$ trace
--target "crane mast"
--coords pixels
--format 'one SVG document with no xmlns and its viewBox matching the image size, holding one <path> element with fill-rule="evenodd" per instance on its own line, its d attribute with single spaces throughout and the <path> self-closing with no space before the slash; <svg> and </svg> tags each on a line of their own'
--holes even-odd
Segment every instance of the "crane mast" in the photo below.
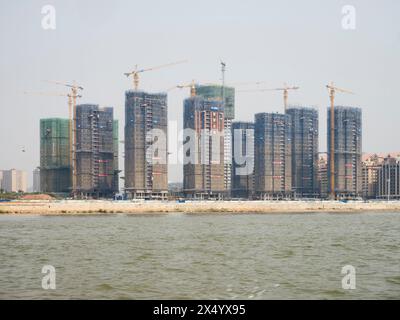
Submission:
<svg viewBox="0 0 400 320">
<path fill-rule="evenodd" d="M 222 61 L 219 63 L 221 64 L 222 82 L 222 86 L 221 91 L 222 89 L 221 95 L 223 103 L 224 105 L 225 103 L 225 77 L 226 67 L 226 63 Z"/>
</svg>

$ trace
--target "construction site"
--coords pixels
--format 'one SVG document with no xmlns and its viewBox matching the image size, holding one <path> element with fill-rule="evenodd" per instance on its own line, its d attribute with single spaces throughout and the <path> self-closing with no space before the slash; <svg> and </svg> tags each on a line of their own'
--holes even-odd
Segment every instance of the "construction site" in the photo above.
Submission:
<svg viewBox="0 0 400 320">
<path fill-rule="evenodd" d="M 313 108 L 291 106 L 286 109 L 286 114 L 290 115 L 290 123 L 292 135 L 291 137 L 292 147 L 292 189 L 294 197 L 309 198 L 317 198 L 320 194 L 318 183 L 318 160 L 319 155 L 318 151 L 319 146 L 318 111 Z"/>
<path fill-rule="evenodd" d="M 113 186 L 113 190 L 116 195 L 119 191 L 119 175 L 121 171 L 120 172 L 119 165 L 119 121 L 114 119 L 113 124 L 113 148 L 114 154 L 113 165 L 114 169 Z"/>
<path fill-rule="evenodd" d="M 54 118 L 40 119 L 40 176 L 41 192 L 61 193 L 68 194 L 71 192 L 72 178 L 71 174 L 70 143 L 70 124 L 68 119 Z"/>
<path fill-rule="evenodd" d="M 125 110 L 125 191 L 129 198 L 142 199 L 167 199 L 168 194 L 167 157 L 167 93 L 147 93 L 143 91 L 130 90 L 125 93 Z M 158 138 L 157 145 L 157 150 L 153 150 L 152 145 Z M 157 135 L 158 130 L 164 133 L 164 139 Z"/>
<path fill-rule="evenodd" d="M 255 196 L 259 199 L 265 200 L 280 199 L 290 199 L 292 196 L 292 139 L 291 115 L 272 113 L 259 113 L 255 115 L 255 147 L 255 167 L 254 171 L 255 179 Z"/>
<path fill-rule="evenodd" d="M 220 85 L 196 85 L 196 94 L 203 97 L 206 99 L 222 100 L 224 104 L 224 186 L 228 196 L 231 189 L 232 165 L 232 139 L 231 132 L 232 122 L 235 117 L 235 87 L 225 86 L 224 84 Z M 225 65 L 222 63 L 222 74 L 224 79 Z"/>
<path fill-rule="evenodd" d="M 282 87 L 244 90 L 238 92 L 283 92 L 283 113 L 257 113 L 254 122 L 234 122 L 236 86 L 263 83 L 251 82 L 225 85 L 226 64 L 221 62 L 222 84 L 199 83 L 195 82 L 177 85 L 172 88 L 190 88 L 190 97 L 184 100 L 183 127 L 195 132 L 194 150 L 189 150 L 191 161 L 183 166 L 183 193 L 185 197 L 196 199 L 224 199 L 237 198 L 266 200 L 273 199 L 326 198 L 328 194 L 330 199 L 351 199 L 368 196 L 363 181 L 374 179 L 374 190 L 377 190 L 377 173 L 378 167 L 374 167 L 374 175 L 366 177 L 362 175 L 361 147 L 362 135 L 361 109 L 334 105 L 336 93 L 353 93 L 327 84 L 331 104 L 328 110 L 328 148 L 326 161 L 319 156 L 318 144 L 319 136 L 319 118 L 317 109 L 288 104 L 289 92 L 299 90 L 299 86 L 289 86 L 285 83 Z M 118 133 L 119 125 L 113 116 L 113 109 L 92 104 L 77 104 L 77 99 L 82 97 L 83 87 L 74 83 L 46 81 L 70 89 L 67 93 L 34 93 L 42 95 L 64 96 L 68 99 L 69 119 L 54 118 L 41 120 L 40 163 L 41 191 L 70 195 L 76 198 L 111 198 L 119 192 L 120 169 L 118 163 L 119 144 Z M 133 80 L 133 89 L 125 91 L 124 164 L 124 193 L 128 199 L 168 199 L 168 113 L 167 92 L 151 93 L 139 89 L 139 76 L 143 73 L 188 62 L 184 60 L 145 69 L 135 68 L 123 75 Z M 234 161 L 238 147 L 250 157 L 251 167 Z M 234 130 L 241 130 L 241 134 L 235 137 Z M 184 149 L 191 138 L 186 136 Z M 243 174 L 243 167 L 250 171 Z"/>
<path fill-rule="evenodd" d="M 191 129 L 195 136 L 183 138 L 189 143 L 191 148 L 185 152 L 187 156 L 188 152 L 191 156 L 191 161 L 184 164 L 184 173 L 183 190 L 186 196 L 190 198 L 201 199 L 223 199 L 226 195 L 227 191 L 225 187 L 224 171 L 224 107 L 221 100 L 206 99 L 200 96 L 193 96 L 184 100 L 184 129 Z M 194 139 L 195 141 L 189 140 Z"/>
<path fill-rule="evenodd" d="M 114 153 L 114 131 L 113 108 L 109 107 L 101 107 L 91 104 L 84 104 L 76 106 L 76 182 L 75 191 L 80 198 L 93 197 L 97 198 L 106 197 L 111 197 L 114 193 L 115 182 Z"/>
<path fill-rule="evenodd" d="M 362 113 L 361 109 L 352 107 L 334 106 L 334 135 L 333 139 L 334 143 L 332 149 L 331 112 L 331 108 L 328 108 L 328 160 L 328 178 L 331 182 L 333 177 L 335 183 L 331 183 L 329 191 L 335 194 L 335 198 L 341 199 L 358 198 L 362 197 Z M 334 163 L 334 176 L 332 177 L 331 164 Z M 334 150 L 333 163 L 331 159 L 332 150 Z"/>
<path fill-rule="evenodd" d="M 233 122 L 232 127 L 232 188 L 231 195 L 233 198 L 252 199 L 254 191 L 254 122 Z"/>
</svg>

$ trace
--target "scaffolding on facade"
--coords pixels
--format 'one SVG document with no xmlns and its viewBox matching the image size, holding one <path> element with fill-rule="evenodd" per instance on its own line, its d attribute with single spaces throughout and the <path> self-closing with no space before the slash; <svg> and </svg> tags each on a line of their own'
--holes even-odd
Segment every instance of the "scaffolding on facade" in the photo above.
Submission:
<svg viewBox="0 0 400 320">
<path fill-rule="evenodd" d="M 335 136 L 334 139 L 335 143 L 334 147 L 335 157 L 334 155 L 335 181 L 335 193 L 337 198 L 354 199 L 362 196 L 362 113 L 361 109 L 351 107 L 335 106 L 334 113 Z M 331 136 L 330 131 L 331 121 L 330 108 L 328 108 L 328 150 L 331 149 Z M 327 165 L 330 169 L 330 160 Z M 327 158 L 330 159 L 330 151 Z M 331 175 L 329 169 L 329 180 Z"/>
<path fill-rule="evenodd" d="M 141 91 L 126 91 L 125 112 L 125 191 L 130 198 L 141 199 L 168 199 L 168 173 L 167 130 L 167 95 L 163 93 L 156 94 L 152 94 Z"/>
<path fill-rule="evenodd" d="M 291 171 L 292 165 L 292 144 L 291 139 L 292 135 L 291 131 L 290 116 L 276 113 L 260 113 L 255 115 L 255 192 L 257 197 L 262 200 L 279 199 L 288 199 L 292 197 L 292 175 Z"/>
<path fill-rule="evenodd" d="M 119 165 L 119 124 L 118 120 L 114 120 L 113 123 L 113 145 L 114 157 L 113 162 L 114 168 L 113 187 L 114 193 L 118 193 L 119 191 L 119 172 L 120 174 Z"/>
<path fill-rule="evenodd" d="M 232 127 L 232 177 L 232 186 L 231 197 L 237 198 L 252 199 L 254 190 L 254 123 L 250 122 L 233 122 Z"/>
<path fill-rule="evenodd" d="M 76 187 L 77 196 L 82 198 L 93 197 L 97 198 L 102 197 L 109 197 L 113 196 L 115 191 L 114 186 L 115 181 L 114 162 L 115 152 L 114 154 L 113 121 L 113 108 L 100 108 L 98 105 L 85 104 L 77 106 L 76 115 L 76 178 L 77 182 Z"/>
<path fill-rule="evenodd" d="M 292 189 L 294 197 L 313 198 L 319 197 L 318 176 L 318 136 L 318 111 L 313 108 L 289 106 L 285 112 L 291 117 L 292 137 L 291 135 L 292 149 Z"/>
<path fill-rule="evenodd" d="M 186 99 L 184 102 L 184 129 L 191 129 L 195 134 L 191 141 L 191 150 L 187 152 L 193 153 L 192 162 L 184 164 L 184 183 L 183 187 L 185 195 L 190 198 L 199 199 L 222 199 L 227 195 L 227 191 L 225 187 L 224 156 L 224 108 L 221 100 L 207 99 L 197 96 Z"/>
<path fill-rule="evenodd" d="M 69 136 L 69 119 L 52 118 L 40 120 L 40 188 L 42 192 L 57 193 L 69 193 L 71 190 L 71 170 Z"/>
<path fill-rule="evenodd" d="M 208 100 L 219 100 L 223 102 L 224 112 L 224 183 L 225 193 L 229 196 L 230 191 L 232 186 L 232 140 L 231 131 L 232 121 L 235 116 L 235 88 L 233 87 L 222 85 L 213 85 L 196 85 L 196 94 Z M 223 63 L 223 75 L 225 65 Z"/>
</svg>

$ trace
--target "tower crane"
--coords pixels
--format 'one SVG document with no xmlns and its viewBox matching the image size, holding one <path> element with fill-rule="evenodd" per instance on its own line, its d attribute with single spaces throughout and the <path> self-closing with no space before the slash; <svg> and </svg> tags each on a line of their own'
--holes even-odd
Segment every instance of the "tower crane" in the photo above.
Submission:
<svg viewBox="0 0 400 320">
<path fill-rule="evenodd" d="M 71 83 L 67 83 L 56 81 L 51 81 L 45 80 L 45 82 L 63 86 L 68 88 L 72 91 L 68 94 L 67 93 L 69 108 L 69 121 L 70 139 L 69 144 L 70 142 L 70 147 L 72 170 L 72 192 L 75 196 L 76 192 L 76 186 L 77 182 L 76 173 L 76 142 L 77 144 L 76 137 L 76 104 L 77 98 L 83 97 L 78 93 L 85 89 L 74 81 L 71 85 Z"/>
<path fill-rule="evenodd" d="M 288 105 L 288 95 L 290 90 L 297 90 L 301 88 L 297 86 L 289 86 L 286 84 L 284 84 L 284 86 L 280 88 L 264 89 L 247 90 L 243 90 L 240 92 L 256 92 L 261 91 L 259 92 L 270 91 L 283 91 L 284 105 L 284 109 L 285 113 Z"/>
<path fill-rule="evenodd" d="M 220 85 L 215 83 L 210 82 L 204 83 L 199 83 L 194 80 L 193 79 L 190 83 L 177 85 L 170 88 L 166 91 L 170 91 L 177 88 L 180 89 L 186 88 L 190 88 L 190 96 L 192 97 L 196 96 L 197 92 L 196 91 L 196 86 L 199 85 L 207 86 Z M 244 82 L 232 83 L 226 84 L 226 86 L 234 86 L 251 85 L 255 85 L 263 83 L 263 82 L 259 81 L 261 82 Z"/>
<path fill-rule="evenodd" d="M 167 67 L 188 62 L 188 60 L 181 60 L 183 61 L 179 61 L 167 64 L 157 66 L 149 68 L 143 69 L 138 69 L 138 66 L 136 65 L 134 70 L 123 74 L 127 77 L 133 76 L 133 86 L 136 91 L 138 90 L 139 84 L 139 74 L 144 72 L 156 70 Z"/>
<path fill-rule="evenodd" d="M 74 151 L 73 146 L 73 120 L 72 115 L 74 106 L 74 102 L 77 98 L 81 98 L 82 96 L 78 94 L 75 95 L 71 93 L 46 92 L 25 92 L 25 94 L 41 95 L 46 96 L 59 96 L 66 97 L 68 98 L 69 116 L 69 149 L 70 163 L 73 168 Z M 72 181 L 74 181 L 74 178 L 72 177 Z M 73 176 L 73 171 L 71 173 Z"/>
<path fill-rule="evenodd" d="M 196 88 L 197 82 L 196 84 L 195 80 L 191 80 L 193 81 L 187 84 L 183 84 L 177 85 L 173 87 L 168 89 L 167 91 L 170 91 L 177 88 L 180 89 L 186 88 L 190 88 L 190 96 L 192 97 L 196 96 Z"/>
<path fill-rule="evenodd" d="M 224 86 L 229 87 L 233 87 L 255 85 L 262 85 L 268 83 L 264 81 L 248 81 L 246 82 L 227 82 L 229 83 L 224 82 Z M 209 85 L 222 86 L 221 83 L 220 83 L 209 81 L 210 82 L 205 82 L 201 84 L 203 85 Z M 254 90 L 250 90 L 248 91 L 252 91 Z M 253 89 L 256 90 L 258 89 Z"/>
<path fill-rule="evenodd" d="M 287 109 L 288 103 L 288 96 L 289 90 L 296 90 L 301 89 L 297 86 L 294 86 L 290 87 L 285 84 L 283 88 L 276 88 L 271 90 L 276 91 L 283 91 L 284 103 L 284 108 L 285 114 Z"/>
<path fill-rule="evenodd" d="M 335 135 L 334 102 L 336 92 L 346 93 L 351 94 L 355 94 L 348 90 L 339 88 L 334 86 L 333 81 L 332 83 L 325 86 L 329 91 L 330 101 L 331 105 L 330 112 L 330 165 L 330 181 L 331 197 L 332 201 L 336 199 L 335 184 L 335 138 L 334 133 Z"/>
</svg>

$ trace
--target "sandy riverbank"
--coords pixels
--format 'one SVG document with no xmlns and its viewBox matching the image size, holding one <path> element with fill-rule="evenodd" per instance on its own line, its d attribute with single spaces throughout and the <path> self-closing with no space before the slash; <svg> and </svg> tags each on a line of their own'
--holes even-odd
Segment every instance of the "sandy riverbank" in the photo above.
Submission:
<svg viewBox="0 0 400 320">
<path fill-rule="evenodd" d="M 123 213 L 127 214 L 162 213 L 274 213 L 295 213 L 318 212 L 400 212 L 400 201 L 386 202 L 381 201 L 371 202 L 350 202 L 346 203 L 329 201 L 192 201 L 188 201 L 184 203 L 153 201 L 107 201 L 99 200 L 81 201 L 66 200 L 62 201 L 19 201 L 4 203 L 0 203 L 0 214 L 40 214 L 44 215 L 81 214 L 102 214 Z"/>
</svg>

